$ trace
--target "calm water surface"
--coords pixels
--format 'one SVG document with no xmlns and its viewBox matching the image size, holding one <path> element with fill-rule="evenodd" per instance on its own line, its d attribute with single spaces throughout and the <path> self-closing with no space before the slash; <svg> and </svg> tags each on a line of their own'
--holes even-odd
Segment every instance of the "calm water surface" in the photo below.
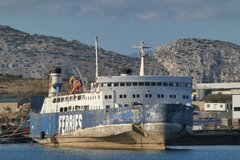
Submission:
<svg viewBox="0 0 240 160">
<path fill-rule="evenodd" d="M 0 147 L 0 160 L 46 160 L 50 159 L 51 160 L 96 160 L 100 159 L 107 160 L 137 160 L 135 159 L 144 160 L 209 160 L 240 160 L 240 146 L 178 146 L 170 147 L 165 151 L 144 151 L 122 150 L 94 150 L 90 149 L 68 148 L 57 148 L 47 147 L 41 146 L 37 144 L 32 145 L 28 144 L 9 144 L 11 145 L 2 144 Z"/>
</svg>

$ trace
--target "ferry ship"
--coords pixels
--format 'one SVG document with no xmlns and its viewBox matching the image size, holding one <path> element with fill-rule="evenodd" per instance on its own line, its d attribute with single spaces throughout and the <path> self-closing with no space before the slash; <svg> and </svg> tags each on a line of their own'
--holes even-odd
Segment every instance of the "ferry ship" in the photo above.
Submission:
<svg viewBox="0 0 240 160">
<path fill-rule="evenodd" d="M 49 89 L 49 96 L 45 98 L 42 108 L 40 113 L 31 113 L 30 118 L 30 136 L 38 142 L 45 145 L 88 148 L 115 149 L 149 149 L 164 150 L 166 141 L 188 134 L 192 132 L 193 118 L 193 109 L 191 106 L 192 77 L 160 76 L 144 74 L 144 59 L 147 55 L 145 50 L 151 46 L 143 43 L 134 47 L 140 48 L 141 63 L 139 75 L 132 75 L 130 69 L 118 76 L 98 76 L 98 43 L 96 38 L 95 46 L 96 52 L 96 82 L 92 83 L 89 90 L 82 89 L 83 83 L 78 77 L 71 77 L 71 82 L 73 88 L 69 95 L 62 95 L 61 91 L 62 81 L 60 68 L 56 68 L 51 72 L 50 77 L 51 83 Z M 84 92 L 75 92 L 79 89 Z"/>
</svg>

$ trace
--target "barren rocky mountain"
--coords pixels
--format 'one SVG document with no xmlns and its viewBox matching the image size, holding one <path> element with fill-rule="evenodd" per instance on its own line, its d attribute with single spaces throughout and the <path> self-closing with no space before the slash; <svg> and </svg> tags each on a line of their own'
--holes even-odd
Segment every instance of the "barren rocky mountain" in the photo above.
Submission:
<svg viewBox="0 0 240 160">
<path fill-rule="evenodd" d="M 66 78 L 72 75 L 72 68 L 76 66 L 79 68 L 83 76 L 88 78 L 89 80 L 93 80 L 95 75 L 95 51 L 94 46 L 87 45 L 75 40 L 71 41 L 68 41 L 61 38 L 39 35 L 32 35 L 12 28 L 8 26 L 0 26 L 0 75 L 10 74 L 30 78 L 46 78 L 53 66 L 58 66 L 62 68 L 64 77 Z M 146 74 L 156 75 L 167 74 L 178 76 L 192 76 L 194 83 L 199 82 L 235 82 L 240 80 L 239 76 L 240 70 L 240 46 L 238 45 L 227 42 L 201 39 L 188 38 L 190 39 L 181 39 L 159 47 L 154 49 L 153 56 L 149 56 L 146 60 Z M 139 74 L 140 60 L 141 59 L 122 55 L 113 52 L 100 49 L 99 65 L 100 71 L 100 75 L 118 75 L 122 68 L 130 68 L 133 70 L 133 74 Z"/>
<path fill-rule="evenodd" d="M 193 82 L 235 82 L 240 81 L 240 46 L 232 43 L 220 41 L 203 39 L 181 39 L 160 47 L 159 47 L 154 50 L 154 56 L 165 68 L 171 75 L 193 76 Z"/>
<path fill-rule="evenodd" d="M 89 80 L 93 80 L 95 75 L 95 51 L 94 46 L 87 45 L 75 40 L 71 41 L 68 41 L 61 38 L 39 35 L 31 35 L 27 33 L 16 30 L 8 26 L 0 26 L 0 74 L 22 75 L 23 77 L 42 78 L 46 78 L 50 70 L 55 66 L 61 67 L 63 71 L 63 76 L 66 78 L 73 74 L 71 69 L 74 67 L 78 67 L 80 70 L 83 76 L 88 78 Z M 133 70 L 133 74 L 138 74 L 139 70 L 140 62 L 139 58 L 132 58 L 109 51 L 106 51 L 100 48 L 99 51 L 99 65 L 100 75 L 118 75 L 122 68 L 130 68 Z M 146 65 L 147 70 L 146 73 L 152 72 L 153 67 L 155 72 L 160 73 L 164 72 L 164 67 L 158 64 L 156 60 L 150 57 Z"/>
</svg>

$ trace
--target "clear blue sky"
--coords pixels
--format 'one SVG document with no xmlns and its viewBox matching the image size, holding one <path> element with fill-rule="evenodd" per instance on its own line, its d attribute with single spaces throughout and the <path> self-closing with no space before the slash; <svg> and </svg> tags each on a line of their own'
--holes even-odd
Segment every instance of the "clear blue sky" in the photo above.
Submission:
<svg viewBox="0 0 240 160">
<path fill-rule="evenodd" d="M 130 54 L 137 51 L 130 46 L 139 41 L 145 40 L 155 47 L 162 45 L 181 38 L 202 38 L 227 41 L 240 45 L 240 0 L 0 0 L 0 25 L 6 25 L 33 34 L 40 34 L 61 37 L 68 40 L 75 39 L 87 44 L 94 45 L 94 36 L 98 35 L 100 40 L 100 46 L 106 50 L 114 51 L 123 54 Z"/>
</svg>

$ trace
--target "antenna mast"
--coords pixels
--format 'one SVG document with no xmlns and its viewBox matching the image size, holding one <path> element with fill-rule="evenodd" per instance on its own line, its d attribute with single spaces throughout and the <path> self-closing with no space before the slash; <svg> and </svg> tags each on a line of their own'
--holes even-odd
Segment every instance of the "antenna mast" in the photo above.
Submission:
<svg viewBox="0 0 240 160">
<path fill-rule="evenodd" d="M 98 38 L 96 35 L 95 42 L 95 47 L 96 61 L 96 82 L 98 82 Z"/>
<path fill-rule="evenodd" d="M 144 43 L 144 41 L 141 42 L 141 43 L 131 46 L 134 48 L 139 48 L 140 50 L 139 55 L 141 56 L 141 60 L 140 73 L 139 75 L 142 76 L 146 75 L 145 74 L 144 69 L 145 71 L 144 63 L 144 59 L 147 55 L 147 52 L 146 54 L 145 49 L 150 48 L 152 47 L 148 44 Z"/>
</svg>

